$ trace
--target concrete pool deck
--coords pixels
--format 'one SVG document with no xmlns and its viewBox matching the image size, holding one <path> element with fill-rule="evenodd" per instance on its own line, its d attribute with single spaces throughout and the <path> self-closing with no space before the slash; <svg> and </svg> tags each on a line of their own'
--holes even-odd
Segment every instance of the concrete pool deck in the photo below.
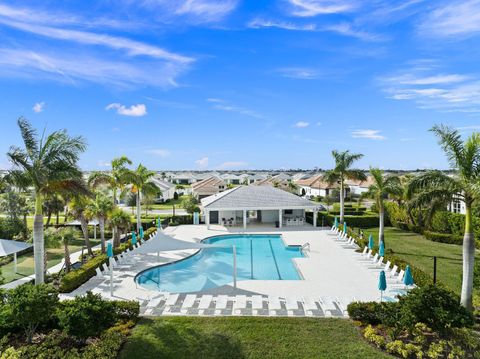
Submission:
<svg viewBox="0 0 480 359">
<path fill-rule="evenodd" d="M 205 225 L 185 225 L 166 228 L 164 232 L 180 240 L 190 241 L 198 241 L 207 237 L 225 234 L 237 234 L 241 233 L 256 234 L 281 234 L 286 245 L 303 245 L 310 242 L 310 251 L 306 251 L 306 257 L 293 259 L 304 280 L 254 280 L 238 281 L 236 291 L 233 287 L 233 283 L 220 287 L 196 293 L 199 294 L 258 294 L 282 297 L 291 296 L 319 296 L 345 298 L 354 298 L 362 301 L 379 300 L 378 279 L 379 269 L 368 266 L 362 256 L 352 248 L 348 248 L 328 229 L 314 228 L 310 226 L 300 227 L 290 227 L 278 229 L 269 227 L 253 227 L 246 230 L 241 228 L 212 225 L 209 230 Z M 148 300 L 157 295 L 158 291 L 148 290 L 135 284 L 135 276 L 143 270 L 163 264 L 173 262 L 193 254 L 198 250 L 185 250 L 161 253 L 159 258 L 155 255 L 136 255 L 136 264 L 129 266 L 122 266 L 114 270 L 114 294 L 113 299 Z M 110 299 L 110 276 L 100 277 L 96 276 L 74 291 L 67 294 L 61 294 L 63 299 L 85 294 L 89 290 Z M 394 298 L 398 291 L 390 286 L 384 294 L 384 298 Z"/>
</svg>

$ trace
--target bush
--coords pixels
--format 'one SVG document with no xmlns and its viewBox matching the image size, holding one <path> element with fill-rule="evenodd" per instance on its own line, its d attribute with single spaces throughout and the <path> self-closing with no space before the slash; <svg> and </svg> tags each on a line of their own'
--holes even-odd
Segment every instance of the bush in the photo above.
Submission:
<svg viewBox="0 0 480 359">
<path fill-rule="evenodd" d="M 136 301 L 122 301 L 112 301 L 113 307 L 117 320 L 127 321 L 131 321 L 135 322 L 138 320 L 140 309 L 139 303 Z"/>
<path fill-rule="evenodd" d="M 359 321 L 363 324 L 376 325 L 380 324 L 385 323 L 387 316 L 391 315 L 395 310 L 396 303 L 385 302 L 381 303 L 375 302 L 353 302 L 348 305 L 347 309 L 349 315 L 351 319 Z"/>
<path fill-rule="evenodd" d="M 426 238 L 427 239 L 436 242 L 461 245 L 463 244 L 463 238 L 464 237 L 446 233 L 441 233 L 428 231 L 424 231 L 423 233 Z"/>
<path fill-rule="evenodd" d="M 109 301 L 103 300 L 99 294 L 94 294 L 89 291 L 85 296 L 77 296 L 75 299 L 62 302 L 58 309 L 57 314 L 60 327 L 68 334 L 82 339 L 86 339 L 90 337 L 95 337 L 114 324 L 116 320 L 116 315 L 114 311 L 114 304 Z"/>
<path fill-rule="evenodd" d="M 471 327 L 474 323 L 474 319 L 471 313 L 459 303 L 459 297 L 449 290 L 433 285 L 414 288 L 406 296 L 399 297 L 399 302 L 401 313 L 401 324 L 407 329 L 411 329 L 419 322 L 424 323 L 435 331 L 444 333 L 451 328 Z"/>
<path fill-rule="evenodd" d="M 24 329 L 27 340 L 30 343 L 33 336 L 38 327 L 47 326 L 53 322 L 55 310 L 58 304 L 58 293 L 51 285 L 43 284 L 38 285 L 24 284 L 8 292 L 8 305 L 11 311 L 11 319 L 15 324 Z"/>
<path fill-rule="evenodd" d="M 96 275 L 96 268 L 107 262 L 108 258 L 106 254 L 97 254 L 96 256 L 90 259 L 79 268 L 71 271 L 62 277 L 59 289 L 60 293 L 66 293 L 70 292 L 89 280 L 91 278 Z"/>
<path fill-rule="evenodd" d="M 379 215 L 372 213 L 367 213 L 360 216 L 355 216 L 345 215 L 344 217 L 345 221 L 349 227 L 371 228 L 378 227 L 379 223 Z M 322 222 L 326 225 L 331 226 L 334 222 L 335 216 L 326 212 L 319 212 L 318 214 L 317 223 L 320 225 Z"/>
</svg>

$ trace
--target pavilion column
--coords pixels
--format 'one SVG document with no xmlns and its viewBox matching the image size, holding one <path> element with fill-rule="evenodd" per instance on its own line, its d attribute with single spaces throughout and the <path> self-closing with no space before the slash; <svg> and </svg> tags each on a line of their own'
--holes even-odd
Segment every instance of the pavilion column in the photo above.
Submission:
<svg viewBox="0 0 480 359">
<path fill-rule="evenodd" d="M 205 220 L 207 227 L 207 229 L 210 229 L 210 212 L 211 211 L 207 210 L 205 212 Z"/>
<path fill-rule="evenodd" d="M 283 211 L 281 208 L 279 211 L 279 228 L 282 228 L 283 218 Z"/>
<path fill-rule="evenodd" d="M 317 214 L 318 214 L 317 210 L 314 210 L 313 213 L 313 226 L 316 227 L 317 227 Z"/>
<path fill-rule="evenodd" d="M 247 211 L 245 210 L 243 210 L 243 228 L 246 229 L 247 227 Z"/>
</svg>

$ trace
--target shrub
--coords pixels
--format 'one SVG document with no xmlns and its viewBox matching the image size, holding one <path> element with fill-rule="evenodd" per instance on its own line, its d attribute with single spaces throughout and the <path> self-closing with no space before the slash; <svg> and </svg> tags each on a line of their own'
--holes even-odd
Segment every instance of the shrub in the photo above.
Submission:
<svg viewBox="0 0 480 359">
<path fill-rule="evenodd" d="M 371 326 L 373 325 L 368 325 L 364 332 L 364 337 L 379 348 L 384 348 L 386 344 L 386 339 L 384 336 L 377 334 L 377 331 Z"/>
<path fill-rule="evenodd" d="M 385 318 L 391 313 L 396 303 L 385 303 L 371 302 L 353 302 L 348 305 L 347 309 L 349 315 L 351 319 L 359 321 L 363 324 L 376 325 L 381 324 L 385 322 Z"/>
<path fill-rule="evenodd" d="M 67 293 L 77 288 L 91 278 L 96 275 L 96 268 L 107 262 L 108 258 L 106 254 L 99 254 L 94 257 L 90 259 L 85 263 L 78 269 L 71 271 L 63 276 L 60 284 L 59 291 L 62 293 Z"/>
<path fill-rule="evenodd" d="M 459 298 L 452 292 L 439 286 L 427 285 L 428 286 L 418 287 L 412 290 L 405 296 L 399 297 L 399 302 L 401 314 L 401 325 L 406 329 L 412 329 L 417 322 L 425 323 L 427 326 L 440 333 L 445 333 L 451 328 L 471 327 L 474 323 L 474 318 L 459 302 Z"/>
<path fill-rule="evenodd" d="M 85 296 L 77 296 L 75 299 L 62 302 L 57 312 L 60 327 L 68 334 L 83 339 L 97 336 L 112 325 L 116 319 L 116 314 L 114 311 L 114 304 L 109 301 L 103 300 L 99 294 L 94 294 L 89 291 Z"/>
<path fill-rule="evenodd" d="M 137 322 L 140 310 L 139 303 L 136 301 L 112 301 L 113 306 L 114 310 L 117 320 L 130 321 Z"/>
<path fill-rule="evenodd" d="M 463 237 L 451 234 L 445 233 L 441 233 L 428 231 L 424 231 L 423 233 L 426 238 L 427 239 L 436 242 L 462 245 L 463 241 Z"/>
<path fill-rule="evenodd" d="M 345 215 L 344 218 L 347 225 L 351 227 L 370 228 L 378 227 L 379 221 L 379 215 L 372 213 L 367 213 L 360 216 L 355 216 Z M 331 214 L 327 214 L 327 212 L 318 212 L 317 224 L 321 224 L 323 219 L 323 224 L 329 226 L 333 225 L 335 216 Z"/>
<path fill-rule="evenodd" d="M 83 353 L 82 358 L 85 359 L 113 359 L 117 358 L 117 357 L 122 345 L 126 339 L 125 335 L 118 331 L 110 331 L 110 330 L 101 335 L 99 341 L 88 346 Z"/>
<path fill-rule="evenodd" d="M 51 285 L 43 284 L 38 285 L 24 284 L 8 292 L 8 305 L 11 311 L 11 319 L 20 327 L 24 329 L 27 340 L 30 344 L 33 335 L 39 326 L 46 326 L 54 320 L 54 316 L 55 310 L 58 304 L 58 293 Z"/>
</svg>

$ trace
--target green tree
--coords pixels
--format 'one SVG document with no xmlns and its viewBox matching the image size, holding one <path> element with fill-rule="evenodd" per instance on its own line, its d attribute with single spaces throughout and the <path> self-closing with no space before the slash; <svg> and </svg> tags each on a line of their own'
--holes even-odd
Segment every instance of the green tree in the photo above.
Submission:
<svg viewBox="0 0 480 359">
<path fill-rule="evenodd" d="M 469 310 L 472 311 L 472 304 L 475 252 L 475 242 L 472 223 L 472 206 L 478 201 L 480 194 L 480 133 L 473 133 L 464 141 L 458 131 L 449 127 L 441 125 L 436 125 L 430 130 L 439 138 L 439 143 L 446 155 L 452 169 L 456 172 L 456 176 L 450 176 L 440 171 L 430 171 L 411 180 L 408 191 L 409 199 L 415 195 L 415 199 L 418 204 L 431 204 L 434 199 L 446 203 L 450 202 L 455 198 L 461 199 L 465 204 L 466 211 L 463 244 L 463 269 L 461 299 L 461 304 Z"/>
<path fill-rule="evenodd" d="M 78 230 L 73 227 L 62 227 L 57 229 L 53 228 L 48 228 L 45 232 L 45 244 L 47 248 L 58 248 L 63 246 L 64 250 L 65 273 L 69 272 L 71 268 L 71 264 L 69 246 L 75 239 L 80 237 L 81 235 Z"/>
<path fill-rule="evenodd" d="M 118 247 L 120 244 L 120 239 L 121 231 L 125 231 L 129 230 L 131 223 L 130 216 L 126 212 L 119 208 L 115 208 L 109 219 L 111 224 L 114 229 L 114 238 L 113 243 L 114 247 Z"/>
<path fill-rule="evenodd" d="M 94 172 L 89 176 L 88 183 L 90 187 L 96 188 L 103 185 L 107 185 L 110 189 L 112 193 L 113 199 L 113 204 L 118 204 L 117 195 L 118 197 L 118 192 L 123 193 L 128 182 L 130 171 L 127 167 L 127 165 L 131 165 L 132 161 L 125 156 L 122 156 L 118 158 L 114 158 L 111 162 L 111 172 L 102 172 L 100 171 Z"/>
<path fill-rule="evenodd" d="M 95 199 L 89 203 L 86 209 L 88 217 L 97 219 L 99 224 L 100 233 L 101 241 L 101 252 L 105 253 L 106 248 L 105 241 L 105 225 L 109 217 L 114 210 L 115 206 L 106 196 L 100 193 L 97 193 Z"/>
<path fill-rule="evenodd" d="M 154 183 L 150 181 L 155 174 L 155 172 L 149 170 L 141 164 L 139 164 L 136 170 L 132 172 L 128 178 L 131 185 L 131 190 L 136 196 L 136 206 L 137 228 L 137 233 L 140 229 L 141 225 L 141 198 L 145 195 L 149 195 L 157 193 L 159 189 Z"/>
<path fill-rule="evenodd" d="M 384 242 L 384 219 L 385 215 L 384 200 L 393 195 L 400 195 L 403 190 L 401 185 L 400 180 L 397 176 L 385 176 L 384 172 L 380 169 L 376 168 L 370 168 L 370 174 L 372 177 L 374 183 L 370 186 L 366 195 L 367 196 L 374 199 L 379 211 L 379 240 Z"/>
<path fill-rule="evenodd" d="M 88 191 L 81 180 L 82 174 L 78 166 L 79 155 L 86 150 L 86 145 L 83 137 L 70 137 L 65 130 L 61 131 L 56 131 L 47 136 L 43 135 L 39 138 L 37 132 L 25 118 L 19 118 L 18 124 L 24 144 L 24 148 L 12 146 L 7 155 L 15 168 L 8 173 L 20 187 L 33 187 L 35 199 L 35 213 L 33 235 L 35 270 L 35 284 L 44 283 L 44 246 L 43 235 L 44 231 L 43 214 L 43 202 L 45 197 L 52 193 L 67 192 L 83 193 Z"/>
<path fill-rule="evenodd" d="M 335 161 L 335 166 L 333 169 L 326 171 L 322 179 L 331 185 L 335 184 L 339 184 L 340 188 L 340 223 L 344 223 L 344 211 L 345 189 L 345 180 L 349 179 L 362 181 L 366 180 L 365 173 L 361 170 L 351 168 L 354 163 L 363 157 L 363 154 L 354 154 L 347 150 L 347 151 L 340 152 L 336 150 L 332 150 L 332 155 Z"/>
<path fill-rule="evenodd" d="M 58 304 L 58 293 L 51 285 L 43 284 L 34 286 L 30 284 L 23 284 L 9 291 L 7 295 L 8 304 L 11 310 L 12 318 L 16 325 L 24 329 L 28 344 L 31 343 L 34 334 L 39 326 L 47 324 L 54 319 L 55 311 Z"/>
<path fill-rule="evenodd" d="M 85 245 L 87 249 L 88 255 L 94 256 L 91 245 L 89 235 L 88 227 L 88 223 L 91 218 L 88 217 L 90 214 L 87 209 L 92 200 L 91 201 L 90 195 L 80 195 L 73 197 L 69 204 L 69 212 L 73 217 L 76 220 L 80 222 L 80 226 L 84 237 Z"/>
<path fill-rule="evenodd" d="M 192 214 L 196 211 L 199 212 L 200 212 L 198 205 L 198 202 L 194 196 L 190 195 L 184 197 L 181 202 L 182 207 L 184 208 L 187 213 Z"/>
</svg>

